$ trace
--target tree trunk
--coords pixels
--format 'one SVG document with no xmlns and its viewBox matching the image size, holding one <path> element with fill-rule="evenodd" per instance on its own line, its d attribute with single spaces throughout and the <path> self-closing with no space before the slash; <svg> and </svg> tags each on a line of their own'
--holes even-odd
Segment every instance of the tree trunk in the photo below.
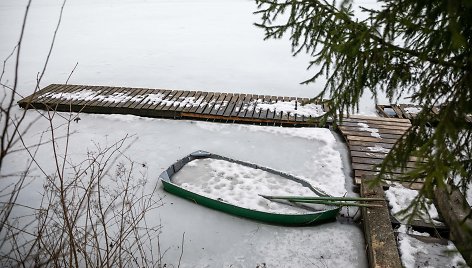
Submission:
<svg viewBox="0 0 472 268">
<path fill-rule="evenodd" d="M 456 186 L 452 185 L 448 185 L 447 188 L 436 187 L 434 191 L 435 202 L 439 212 L 450 229 L 450 237 L 468 265 L 472 267 L 472 215 L 471 208 L 464 196 Z"/>
</svg>

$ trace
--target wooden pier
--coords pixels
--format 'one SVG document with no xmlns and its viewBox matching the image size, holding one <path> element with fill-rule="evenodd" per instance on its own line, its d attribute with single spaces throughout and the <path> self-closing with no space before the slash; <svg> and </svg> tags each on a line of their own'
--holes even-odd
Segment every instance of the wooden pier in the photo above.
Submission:
<svg viewBox="0 0 472 268">
<path fill-rule="evenodd" d="M 355 115 L 351 115 L 349 118 L 344 118 L 342 123 L 338 127 L 345 139 L 349 148 L 350 153 L 354 179 L 356 184 L 360 185 L 361 181 L 363 177 L 369 177 L 377 175 L 376 166 L 382 163 L 387 154 L 401 136 L 408 130 L 411 125 L 410 120 L 406 119 L 390 118 Z M 402 171 L 398 170 L 391 173 L 390 181 L 397 181 L 396 177 L 402 176 Z M 416 159 L 412 158 L 407 164 L 407 171 L 415 167 Z M 422 187 L 421 183 L 409 183 L 408 187 L 416 189 Z"/>
<path fill-rule="evenodd" d="M 53 110 L 65 112 L 78 112 L 112 114 L 131 114 L 141 116 L 152 117 L 208 120 L 225 122 L 254 123 L 273 125 L 296 126 L 312 126 L 317 124 L 318 118 L 325 113 L 327 107 L 321 103 L 302 105 L 307 102 L 308 98 L 285 97 L 262 95 L 223 93 L 212 92 L 138 88 L 96 86 L 74 85 L 52 84 L 30 96 L 23 99 L 18 102 L 21 107 Z"/>
</svg>

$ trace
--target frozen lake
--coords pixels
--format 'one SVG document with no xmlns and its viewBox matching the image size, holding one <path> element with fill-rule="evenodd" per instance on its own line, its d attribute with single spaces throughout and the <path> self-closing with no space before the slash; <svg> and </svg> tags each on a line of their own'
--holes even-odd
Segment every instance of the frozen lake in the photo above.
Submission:
<svg viewBox="0 0 472 268">
<path fill-rule="evenodd" d="M 329 193 L 337 195 L 352 194 L 345 146 L 338 141 L 330 145 L 331 152 L 321 150 L 324 141 L 306 129 L 286 130 L 264 127 L 216 124 L 201 122 L 149 119 L 127 116 L 80 115 L 81 120 L 71 126 L 73 133 L 69 154 L 73 161 L 81 161 L 96 144 L 106 146 L 127 135 L 132 135 L 136 140 L 124 154 L 134 162 L 144 164 L 135 175 L 145 172 L 149 190 L 157 186 L 156 195 L 164 197 L 164 205 L 149 215 L 150 224 L 162 224 L 161 247 L 168 250 L 163 261 L 176 266 L 180 255 L 181 236 L 185 233 L 185 249 L 182 259 L 182 267 L 254 267 L 265 263 L 269 267 L 365 267 L 367 263 L 362 232 L 358 226 L 336 222 L 313 227 L 291 228 L 268 225 L 236 217 L 202 207 L 164 192 L 157 179 L 160 172 L 176 160 L 193 151 L 201 149 L 312 179 Z M 180 89 L 263 94 L 303 97 L 313 97 L 323 86 L 322 82 L 307 86 L 298 84 L 311 76 L 312 72 L 305 70 L 309 59 L 307 55 L 291 56 L 290 44 L 286 39 L 263 41 L 263 32 L 252 26 L 258 19 L 252 13 L 257 9 L 254 1 L 238 0 L 170 1 L 122 0 L 68 0 L 49 65 L 40 86 L 66 82 L 77 62 L 77 66 L 68 83 L 99 85 Z M 31 93 L 46 58 L 60 10 L 61 0 L 33 1 L 25 33 L 19 72 L 19 93 L 24 96 Z M 0 56 L 3 61 L 10 54 L 18 38 L 23 14 L 27 0 L 5 0 L 0 2 Z M 37 169 L 28 186 L 19 197 L 19 202 L 29 205 L 38 204 L 44 178 Z M 37 120 L 35 112 L 27 113 L 26 123 L 35 122 L 32 128 L 24 137 L 26 144 L 34 144 L 49 124 L 43 119 Z M 25 153 L 16 153 L 7 158 L 1 171 L 5 174 L 21 171 L 28 157 Z M 38 161 L 47 173 L 53 171 L 51 146 L 47 144 L 40 147 Z M 3 81 L 11 85 L 14 69 L 13 61 L 8 61 Z M 361 113 L 374 114 L 374 108 L 368 95 L 361 104 Z M 322 162 L 334 151 L 343 162 Z M 22 215 L 20 210 L 14 212 L 16 217 Z M 61 120 L 56 118 L 55 125 L 61 125 Z M 2 180 L 2 186 L 9 184 L 8 180 Z M 21 111 L 17 106 L 14 110 L 18 115 Z M 336 166 L 334 172 L 326 166 Z"/>
</svg>

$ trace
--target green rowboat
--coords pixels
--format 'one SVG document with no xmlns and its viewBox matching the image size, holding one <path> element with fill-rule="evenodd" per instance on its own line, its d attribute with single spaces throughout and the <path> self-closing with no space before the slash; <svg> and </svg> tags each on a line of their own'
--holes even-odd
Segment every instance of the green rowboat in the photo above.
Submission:
<svg viewBox="0 0 472 268">
<path fill-rule="evenodd" d="M 306 181 L 288 174 L 265 167 L 262 167 L 254 164 L 232 159 L 218 155 L 203 151 L 197 151 L 177 161 L 164 171 L 159 176 L 165 190 L 173 194 L 190 200 L 198 204 L 234 215 L 268 223 L 280 225 L 296 226 L 315 225 L 324 222 L 335 220 L 340 208 L 339 206 L 329 206 L 325 209 L 316 211 L 308 210 L 306 212 L 295 214 L 289 214 L 261 211 L 242 207 L 235 204 L 231 204 L 220 199 L 210 198 L 184 188 L 172 181 L 173 175 L 182 169 L 185 165 L 194 160 L 199 159 L 209 158 L 227 161 L 248 167 L 262 170 L 299 183 L 308 188 L 319 196 L 330 196 L 322 191 L 314 187 Z"/>
</svg>

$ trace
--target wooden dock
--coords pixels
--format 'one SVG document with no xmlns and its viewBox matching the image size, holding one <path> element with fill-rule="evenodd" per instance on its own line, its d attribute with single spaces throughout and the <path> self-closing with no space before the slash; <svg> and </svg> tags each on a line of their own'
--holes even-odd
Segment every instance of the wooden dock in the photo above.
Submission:
<svg viewBox="0 0 472 268">
<path fill-rule="evenodd" d="M 407 131 L 411 125 L 410 120 L 406 119 L 376 117 L 356 115 L 352 115 L 348 118 L 344 118 L 342 123 L 338 125 L 338 128 L 345 139 L 349 148 L 353 172 L 353 176 L 356 184 L 360 184 L 363 177 L 369 177 L 377 175 L 376 166 L 382 163 L 384 159 L 396 142 Z M 402 171 L 398 170 L 391 173 L 390 181 L 395 181 L 397 176 L 402 175 Z M 407 164 L 407 171 L 415 167 L 416 159 L 411 159 Z M 413 188 L 421 187 L 421 183 L 413 183 L 408 187 Z"/>
<path fill-rule="evenodd" d="M 52 84 L 30 96 L 23 99 L 18 102 L 20 106 L 27 109 L 31 108 L 53 110 L 65 112 L 78 112 L 112 114 L 131 114 L 141 116 L 180 119 L 190 119 L 245 123 L 255 123 L 271 125 L 298 126 L 309 126 L 316 125 L 319 117 L 325 113 L 327 107 L 321 103 L 302 105 L 307 102 L 308 98 L 285 97 L 262 95 L 224 93 L 212 92 L 138 88 L 74 85 Z"/>
<path fill-rule="evenodd" d="M 354 115 L 344 119 L 342 123 L 337 126 L 339 130 L 346 140 L 350 154 L 355 184 L 360 185 L 360 193 L 361 197 L 373 197 L 385 199 L 384 190 L 380 185 L 372 186 L 369 183 L 370 179 L 377 174 L 376 166 L 382 163 L 384 159 L 395 143 L 408 130 L 411 125 L 410 120 L 406 119 L 374 117 Z M 364 234 L 367 246 L 367 253 L 369 261 L 369 267 L 391 267 L 400 268 L 402 266 L 392 226 L 391 217 L 387 202 L 381 202 L 385 205 L 380 208 L 363 208 L 361 209 Z M 401 175 L 401 171 L 390 174 L 392 181 L 396 176 Z M 407 164 L 412 168 L 415 164 L 414 159 Z M 422 187 L 419 183 L 408 186 Z"/>
</svg>

